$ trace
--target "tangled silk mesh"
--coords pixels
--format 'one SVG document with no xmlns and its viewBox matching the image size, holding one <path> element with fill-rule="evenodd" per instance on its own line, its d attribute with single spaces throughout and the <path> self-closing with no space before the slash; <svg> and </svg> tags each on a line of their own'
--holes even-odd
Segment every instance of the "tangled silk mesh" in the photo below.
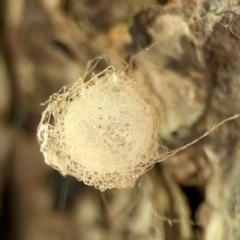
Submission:
<svg viewBox="0 0 240 240">
<path fill-rule="evenodd" d="M 158 158 L 158 147 L 159 147 L 157 134 L 158 122 L 147 91 L 143 86 L 139 86 L 136 80 L 129 79 L 121 74 L 112 67 L 109 67 L 101 73 L 97 75 L 93 75 L 91 80 L 86 83 L 81 79 L 73 85 L 69 87 L 64 87 L 58 94 L 54 94 L 49 100 L 47 108 L 43 114 L 41 122 L 38 129 L 38 139 L 47 164 L 58 170 L 64 175 L 71 175 L 88 185 L 92 185 L 102 191 L 113 188 L 121 188 L 132 187 L 138 178 L 150 168 L 154 164 L 154 160 Z"/>
</svg>

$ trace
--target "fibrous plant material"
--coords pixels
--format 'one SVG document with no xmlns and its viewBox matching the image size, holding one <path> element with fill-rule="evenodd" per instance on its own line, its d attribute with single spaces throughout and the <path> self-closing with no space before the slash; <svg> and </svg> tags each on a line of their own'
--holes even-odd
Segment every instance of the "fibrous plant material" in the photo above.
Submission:
<svg viewBox="0 0 240 240">
<path fill-rule="evenodd" d="M 93 75 L 91 79 L 85 83 L 83 79 L 81 79 L 71 86 L 63 88 L 59 94 L 55 94 L 50 98 L 47 108 L 43 114 L 41 122 L 38 129 L 38 139 L 41 145 L 41 150 L 44 155 L 46 163 L 58 170 L 64 175 L 71 175 L 88 185 L 92 185 L 97 188 L 103 191 L 107 189 L 132 187 L 138 178 L 154 164 L 154 160 L 158 158 L 158 147 L 159 147 L 157 134 L 158 124 L 157 118 L 147 90 L 134 79 L 130 79 L 110 66 L 98 75 Z"/>
</svg>

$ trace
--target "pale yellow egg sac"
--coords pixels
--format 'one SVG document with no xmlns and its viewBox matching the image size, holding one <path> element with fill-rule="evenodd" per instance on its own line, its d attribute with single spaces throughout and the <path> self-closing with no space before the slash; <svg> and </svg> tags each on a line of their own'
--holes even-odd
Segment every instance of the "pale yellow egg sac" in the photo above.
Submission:
<svg viewBox="0 0 240 240">
<path fill-rule="evenodd" d="M 43 113 L 41 122 L 38 128 L 38 139 L 47 164 L 58 170 L 64 175 L 71 175 L 88 185 L 92 185 L 102 191 L 113 188 L 123 188 L 132 187 L 140 176 L 148 170 L 159 157 L 158 150 L 159 146 L 157 132 L 159 122 L 151 101 L 148 91 L 134 79 L 128 78 L 113 67 L 109 67 L 101 73 L 97 75 L 93 75 L 91 80 L 85 83 L 81 79 L 71 86 L 63 88 L 58 94 L 54 94 L 49 100 L 47 109 Z"/>
</svg>

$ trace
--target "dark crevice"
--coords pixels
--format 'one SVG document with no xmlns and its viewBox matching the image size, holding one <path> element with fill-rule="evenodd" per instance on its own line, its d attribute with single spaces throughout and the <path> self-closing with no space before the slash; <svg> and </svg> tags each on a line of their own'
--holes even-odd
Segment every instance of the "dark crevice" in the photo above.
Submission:
<svg viewBox="0 0 240 240">
<path fill-rule="evenodd" d="M 204 199 L 204 195 L 200 188 L 194 187 L 188 187 L 182 186 L 181 188 L 183 192 L 186 196 L 188 200 L 189 205 L 191 212 L 191 217 L 194 222 L 195 220 L 195 214 L 198 207 L 203 201 Z"/>
<path fill-rule="evenodd" d="M 204 194 L 202 189 L 195 187 L 189 187 L 181 186 L 181 188 L 186 197 L 188 201 L 188 205 L 190 210 L 190 215 L 192 222 L 196 223 L 197 224 L 192 226 L 194 233 L 195 237 L 197 237 L 198 240 L 200 238 L 196 236 L 198 235 L 201 235 L 202 233 L 202 227 L 198 225 L 197 219 L 196 218 L 196 214 L 197 210 L 200 205 L 204 200 Z"/>
<path fill-rule="evenodd" d="M 2 209 L 0 217 L 0 239 L 9 240 L 13 239 L 12 238 L 9 233 L 11 233 L 11 225 L 12 221 L 11 212 L 11 198 L 12 200 L 11 192 L 11 188 L 10 184 L 9 184 L 5 186 L 5 187 L 2 194 Z"/>
</svg>

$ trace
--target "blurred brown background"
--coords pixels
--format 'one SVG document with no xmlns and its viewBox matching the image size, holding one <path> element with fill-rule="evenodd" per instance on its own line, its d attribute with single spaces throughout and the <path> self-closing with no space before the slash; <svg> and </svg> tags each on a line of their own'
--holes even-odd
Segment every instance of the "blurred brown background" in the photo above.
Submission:
<svg viewBox="0 0 240 240">
<path fill-rule="evenodd" d="M 217 123 L 240 112 L 239 107 L 240 75 L 239 71 L 240 55 L 240 21 L 238 13 L 239 1 L 154 0 L 0 0 L 0 240 L 38 240 L 57 239 L 77 240 L 160 239 L 164 240 L 233 239 L 240 239 L 240 207 L 239 120 L 228 122 L 204 139 L 162 163 L 156 164 L 154 168 L 143 176 L 133 189 L 119 190 L 110 190 L 102 193 L 77 181 L 71 177 L 64 178 L 57 172 L 46 165 L 35 136 L 44 106 L 40 105 L 63 86 L 74 82 L 84 74 L 88 61 L 100 56 L 106 56 L 108 61 L 102 60 L 93 71 L 99 72 L 111 63 L 121 70 L 126 69 L 123 60 L 129 67 L 127 72 L 149 88 L 156 104 L 161 115 L 161 127 L 159 134 L 162 144 L 170 149 L 175 149 L 199 137 Z"/>
</svg>

